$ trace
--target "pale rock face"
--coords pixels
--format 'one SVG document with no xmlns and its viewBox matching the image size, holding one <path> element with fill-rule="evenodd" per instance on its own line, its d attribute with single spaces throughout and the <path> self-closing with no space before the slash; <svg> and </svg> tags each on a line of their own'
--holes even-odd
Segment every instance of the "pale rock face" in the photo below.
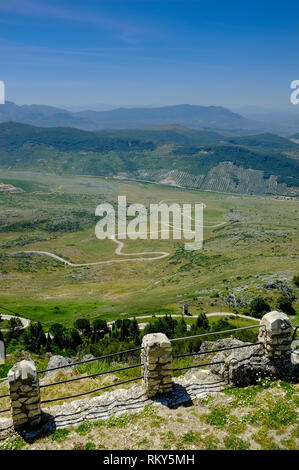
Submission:
<svg viewBox="0 0 299 470">
<path fill-rule="evenodd" d="M 66 366 L 66 368 L 65 369 L 61 369 L 53 370 L 54 371 L 48 370 L 46 373 L 46 377 L 56 373 L 57 371 L 61 370 L 70 372 L 72 369 L 72 367 L 67 367 L 74 363 L 73 362 L 70 358 L 58 355 L 53 355 L 50 359 L 47 366 L 47 369 L 50 369 L 58 367 Z"/>
<path fill-rule="evenodd" d="M 275 311 L 271 311 L 264 316 L 261 321 L 261 324 L 265 324 L 267 331 L 272 332 L 272 333 L 277 335 L 281 333 L 283 333 L 290 329 L 292 330 L 292 326 L 290 321 L 287 315 L 281 312 Z"/>
</svg>

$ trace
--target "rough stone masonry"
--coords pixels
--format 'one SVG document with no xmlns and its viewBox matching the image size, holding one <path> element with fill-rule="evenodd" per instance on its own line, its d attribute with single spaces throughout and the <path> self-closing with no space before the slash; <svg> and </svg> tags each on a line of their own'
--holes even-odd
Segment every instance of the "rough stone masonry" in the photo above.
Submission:
<svg viewBox="0 0 299 470">
<path fill-rule="evenodd" d="M 13 424 L 16 429 L 21 428 L 24 426 L 35 426 L 40 424 L 41 419 L 40 396 L 39 382 L 36 368 L 34 362 L 32 361 L 23 360 L 12 367 L 8 374 L 8 380 L 10 391 L 11 404 Z"/>
<path fill-rule="evenodd" d="M 172 350 L 171 343 L 164 333 L 154 333 L 143 336 L 142 346 L 141 361 L 143 364 L 143 385 L 148 398 L 165 393 L 168 393 L 172 391 Z"/>
<path fill-rule="evenodd" d="M 265 355 L 269 358 L 278 359 L 289 358 L 292 352 L 291 344 L 293 328 L 291 323 L 287 315 L 281 312 L 276 311 L 272 311 L 263 316 L 261 322 L 261 326 L 259 336 L 259 341 L 263 342 Z"/>
<path fill-rule="evenodd" d="M 251 343 L 243 343 L 237 340 L 233 340 L 235 345 L 248 346 L 231 351 L 224 351 L 217 353 L 213 360 L 216 362 L 223 361 L 223 365 L 215 364 L 210 367 L 212 372 L 220 375 L 225 382 L 240 387 L 252 385 L 256 384 L 260 379 L 281 380 L 285 380 L 293 382 L 298 382 L 299 378 L 299 366 L 298 355 L 292 354 L 292 338 L 293 328 L 289 319 L 284 313 L 276 311 L 272 311 L 263 316 L 259 335 L 259 341 L 257 344 Z"/>
</svg>

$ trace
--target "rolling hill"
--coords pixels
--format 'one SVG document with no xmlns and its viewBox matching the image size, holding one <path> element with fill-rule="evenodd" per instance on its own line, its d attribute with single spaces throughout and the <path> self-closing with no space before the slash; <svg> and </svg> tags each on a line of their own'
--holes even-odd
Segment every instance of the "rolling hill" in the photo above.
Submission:
<svg viewBox="0 0 299 470">
<path fill-rule="evenodd" d="M 220 134 L 212 131 L 186 129 L 177 125 L 157 127 L 138 130 L 131 130 L 91 132 L 70 128 L 45 128 L 16 123 L 2 123 L 0 127 L 0 166 L 12 169 L 39 169 L 46 172 L 103 176 L 140 180 L 190 188 L 234 193 L 267 194 L 297 196 L 299 185 L 299 160 L 289 156 L 288 152 L 299 156 L 299 145 L 281 137 L 268 134 L 227 139 Z"/>
<path fill-rule="evenodd" d="M 37 105 L 27 105 L 19 106 L 11 102 L 7 102 L 0 106 L 0 122 L 9 122 L 11 121 L 45 127 L 55 127 L 59 126 L 68 127 L 73 127 L 88 130 L 115 129 L 140 129 L 148 126 L 167 125 L 175 123 L 192 128 L 201 128 L 205 127 L 212 128 L 235 129 L 264 129 L 264 124 L 248 119 L 223 107 L 210 106 L 184 105 L 166 106 L 154 108 L 121 108 L 105 111 L 97 111 L 89 110 L 77 112 L 73 112 L 58 108 L 49 106 Z"/>
</svg>

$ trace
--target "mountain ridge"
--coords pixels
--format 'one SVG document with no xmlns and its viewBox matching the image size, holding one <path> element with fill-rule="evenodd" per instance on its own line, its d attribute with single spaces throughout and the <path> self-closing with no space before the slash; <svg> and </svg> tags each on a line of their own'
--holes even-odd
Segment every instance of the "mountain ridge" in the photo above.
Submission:
<svg viewBox="0 0 299 470">
<path fill-rule="evenodd" d="M 104 111 L 97 111 L 89 110 L 74 112 L 65 109 L 43 105 L 25 105 L 19 106 L 12 102 L 7 102 L 0 106 L 0 122 L 7 122 L 11 121 L 45 127 L 67 126 L 87 130 L 120 129 L 133 129 L 142 128 L 153 125 L 167 125 L 175 123 L 188 127 L 195 128 L 203 127 L 233 129 L 261 129 L 264 127 L 261 123 L 250 120 L 221 106 L 205 106 L 184 104 L 180 105 L 165 106 L 154 108 L 120 108 Z"/>
</svg>

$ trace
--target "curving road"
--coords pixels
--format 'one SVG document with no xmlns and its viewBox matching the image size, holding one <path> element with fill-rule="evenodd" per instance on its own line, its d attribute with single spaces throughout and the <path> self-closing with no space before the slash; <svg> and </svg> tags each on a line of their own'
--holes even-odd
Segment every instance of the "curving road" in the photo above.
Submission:
<svg viewBox="0 0 299 470">
<path fill-rule="evenodd" d="M 113 259 L 102 261 L 93 262 L 85 263 L 73 263 L 51 252 L 35 250 L 18 252 L 11 253 L 11 255 L 24 254 L 35 254 L 44 255 L 50 257 L 59 261 L 69 266 L 74 267 L 80 267 L 106 264 L 130 261 L 143 261 L 156 260 L 164 258 L 169 256 L 170 252 L 150 252 L 128 253 L 123 253 L 122 248 L 124 247 L 124 243 L 116 239 L 114 235 L 109 238 L 118 245 L 115 250 L 115 254 L 122 256 L 150 255 L 158 255 L 153 257 L 144 257 L 120 259 Z"/>
<path fill-rule="evenodd" d="M 55 254 L 47 251 L 35 250 L 16 252 L 10 253 L 10 255 L 27 254 L 35 254 L 42 255 L 50 257 L 67 265 L 73 267 L 79 267 L 92 266 L 106 264 L 123 262 L 132 261 L 149 261 L 162 259 L 169 256 L 171 254 L 165 251 L 161 251 L 129 253 L 123 253 L 122 250 L 124 246 L 124 243 L 116 239 L 116 235 L 112 235 L 109 239 L 118 245 L 115 250 L 115 254 L 119 256 L 132 256 L 141 255 L 141 257 L 139 256 L 134 258 L 118 259 L 113 259 L 102 261 L 93 262 L 85 263 L 73 263 L 67 260 L 62 257 Z M 169 228 L 180 229 L 180 227 L 176 227 L 170 224 L 162 223 L 162 225 L 166 226 L 166 229 L 160 229 L 155 233 L 159 233 L 165 231 L 169 232 Z M 227 223 L 228 222 L 223 222 L 213 225 L 208 225 L 202 226 L 210 228 L 218 227 Z M 186 217 L 193 221 L 196 220 L 195 219 L 186 215 Z M 152 256 L 142 257 L 142 255 L 153 255 L 157 256 Z M 148 230 L 147 232 L 142 232 L 139 234 L 144 233 L 148 234 Z M 165 201 L 160 201 L 159 204 L 160 204 Z M 192 230 L 188 230 L 186 231 L 192 232 Z M 204 203 L 203 205 L 205 208 L 206 206 Z"/>
<path fill-rule="evenodd" d="M 14 315 L 3 314 L 1 313 L 1 309 L 0 307 L 0 311 L 1 319 L 4 320 L 10 320 L 11 318 L 15 318 L 19 319 L 22 323 L 22 329 L 23 329 L 27 328 L 30 324 L 31 321 L 29 319 L 22 317 L 21 317 Z M 0 329 L 2 331 L 8 331 L 8 329 L 1 329 L 1 326 Z"/>
<path fill-rule="evenodd" d="M 249 320 L 255 321 L 259 324 L 259 319 L 253 317 L 240 314 L 236 314 L 231 312 L 212 312 L 206 314 L 207 317 L 220 316 L 231 316 L 248 319 Z M 144 316 L 136 316 L 137 322 L 138 320 L 139 319 L 144 319 L 151 318 L 154 316 L 152 315 L 146 315 Z M 148 323 L 148 322 L 143 322 L 145 323 L 139 323 L 139 328 L 143 330 Z M 181 318 L 183 314 L 171 314 L 172 318 Z M 164 314 L 157 314 L 159 315 L 155 315 L 155 317 L 163 317 L 166 315 Z M 115 321 L 107 322 L 108 326 L 112 325 Z M 135 317 L 131 317 L 128 319 L 133 320 L 134 318 Z M 191 318 L 193 317 L 188 317 L 184 316 L 184 318 Z M 193 316 L 194 319 L 197 316 Z"/>
</svg>

